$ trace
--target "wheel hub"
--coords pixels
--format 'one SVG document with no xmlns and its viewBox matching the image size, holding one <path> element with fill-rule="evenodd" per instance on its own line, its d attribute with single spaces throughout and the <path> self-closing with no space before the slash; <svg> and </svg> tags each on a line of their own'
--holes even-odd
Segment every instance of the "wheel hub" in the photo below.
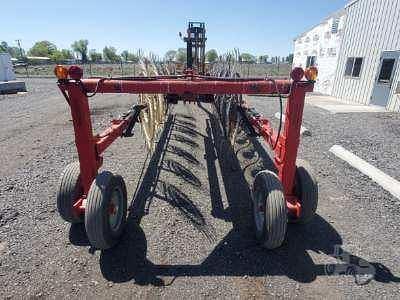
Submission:
<svg viewBox="0 0 400 300">
<path fill-rule="evenodd" d="M 253 209 L 254 221 L 257 229 L 260 233 L 263 229 L 263 228 L 265 221 L 265 208 L 263 196 L 259 191 L 256 191 L 255 193 L 254 200 Z"/>
<path fill-rule="evenodd" d="M 110 226 L 113 231 L 117 231 L 121 223 L 122 217 L 121 200 L 122 202 L 122 193 L 119 189 L 115 189 L 112 194 L 108 208 L 108 218 Z"/>
</svg>

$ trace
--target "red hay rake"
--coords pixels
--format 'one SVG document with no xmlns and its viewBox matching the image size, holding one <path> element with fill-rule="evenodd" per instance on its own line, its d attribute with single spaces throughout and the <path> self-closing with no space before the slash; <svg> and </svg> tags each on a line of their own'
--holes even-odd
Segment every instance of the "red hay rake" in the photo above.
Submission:
<svg viewBox="0 0 400 300">
<path fill-rule="evenodd" d="M 114 119 L 106 130 L 99 134 L 93 134 L 88 98 L 100 93 L 159 94 L 163 94 L 169 104 L 181 101 L 189 101 L 213 103 L 219 95 L 287 95 L 287 101 L 282 132 L 276 132 L 272 127 L 270 121 L 240 102 L 238 112 L 247 125 L 273 149 L 277 174 L 266 170 L 256 175 L 252 191 L 252 203 L 256 236 L 265 248 L 272 249 L 280 246 L 285 238 L 287 222 L 308 222 L 315 214 L 318 198 L 317 184 L 309 170 L 302 164 L 296 163 L 306 93 L 312 91 L 317 72 L 314 68 L 304 71 L 300 68 L 295 68 L 291 73 L 291 79 L 284 80 L 259 78 L 244 79 L 235 77 L 230 78 L 200 75 L 192 69 L 193 66 L 188 59 L 188 68 L 183 75 L 162 75 L 143 77 L 97 78 L 84 79 L 82 69 L 77 66 L 66 67 L 58 65 L 55 70 L 59 88 L 70 106 L 74 129 L 79 162 L 68 165 L 62 174 L 57 199 L 58 211 L 63 219 L 72 223 L 84 222 L 89 240 L 92 246 L 99 249 L 106 249 L 115 245 L 122 234 L 126 220 L 127 208 L 127 198 L 125 184 L 122 177 L 106 171 L 98 173 L 103 161 L 103 153 L 117 138 L 132 136 L 132 131 L 142 112 L 149 108 L 144 104 L 135 105 L 128 112 L 118 119 Z M 197 57 L 194 61 L 201 65 Z"/>
</svg>

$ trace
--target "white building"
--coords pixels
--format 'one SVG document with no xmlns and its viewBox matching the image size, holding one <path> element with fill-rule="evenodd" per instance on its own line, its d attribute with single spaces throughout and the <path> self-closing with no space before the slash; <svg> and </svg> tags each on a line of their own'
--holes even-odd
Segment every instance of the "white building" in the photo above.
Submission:
<svg viewBox="0 0 400 300">
<path fill-rule="evenodd" d="M 295 42 L 294 66 L 307 66 L 307 57 L 309 64 L 315 63 L 320 72 L 320 79 L 316 85 L 316 91 L 331 95 L 348 102 L 353 102 L 363 104 L 370 104 L 383 106 L 392 111 L 400 111 L 400 66 L 399 62 L 400 52 L 400 0 L 356 0 L 350 2 L 339 14 L 339 28 L 336 40 L 337 57 L 329 61 L 315 54 L 317 50 L 312 43 L 301 49 L 297 38 Z M 316 34 L 317 28 L 322 31 L 327 29 L 321 29 L 338 16 L 334 16 L 301 36 L 310 37 Z M 323 39 L 319 47 L 323 49 L 333 47 L 332 40 Z M 334 77 L 331 76 L 334 69 Z M 315 59 L 309 57 L 316 56 Z"/>
<path fill-rule="evenodd" d="M 294 50 L 294 55 L 293 66 L 305 68 L 311 66 L 318 66 L 319 74 L 315 87 L 315 91 L 325 94 L 331 94 L 336 71 L 339 51 L 341 46 L 345 20 L 345 10 L 341 10 L 331 15 L 307 32 L 297 37 L 294 41 L 295 45 Z"/>
<path fill-rule="evenodd" d="M 15 80 L 16 79 L 15 76 L 11 60 L 11 56 L 7 53 L 0 53 L 0 82 L 5 81 L 3 82 Z"/>
<path fill-rule="evenodd" d="M 0 95 L 5 94 L 10 94 L 20 92 L 26 92 L 26 87 L 24 81 L 17 81 L 16 79 L 11 60 L 11 56 L 7 53 L 0 53 Z"/>
<path fill-rule="evenodd" d="M 367 104 L 372 104 L 384 106 L 389 110 L 400 111 L 400 100 L 398 87 L 400 78 L 400 67 L 398 63 L 400 51 L 400 0 L 356 0 L 347 5 L 346 9 L 347 19 L 341 51 L 332 95 L 346 101 Z"/>
</svg>

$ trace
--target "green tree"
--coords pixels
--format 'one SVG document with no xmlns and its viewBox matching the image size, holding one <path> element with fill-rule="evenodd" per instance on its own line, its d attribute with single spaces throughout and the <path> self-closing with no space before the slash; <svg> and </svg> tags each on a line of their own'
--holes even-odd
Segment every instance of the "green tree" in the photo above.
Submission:
<svg viewBox="0 0 400 300">
<path fill-rule="evenodd" d="M 129 53 L 128 57 L 128 61 L 130 62 L 137 63 L 139 62 L 139 57 L 138 55 L 133 53 Z"/>
<path fill-rule="evenodd" d="M 269 56 L 267 55 L 261 55 L 260 57 L 259 55 L 258 62 L 264 64 L 268 62 L 268 60 Z"/>
<path fill-rule="evenodd" d="M 280 56 L 275 56 L 271 58 L 271 62 L 274 64 L 280 63 L 279 62 L 280 58 L 278 57 Z"/>
<path fill-rule="evenodd" d="M 32 48 L 28 51 L 28 55 L 31 56 L 50 57 L 57 51 L 57 47 L 52 43 L 48 41 L 44 40 L 45 41 L 40 41 L 35 43 Z"/>
<path fill-rule="evenodd" d="M 187 58 L 187 53 L 185 48 L 179 48 L 177 51 L 175 58 L 177 62 L 182 63 L 182 64 L 186 62 Z"/>
<path fill-rule="evenodd" d="M 177 52 L 176 50 L 170 50 L 168 51 L 167 51 L 164 57 L 165 61 L 169 62 L 173 62 L 175 59 Z"/>
<path fill-rule="evenodd" d="M 125 50 L 121 52 L 121 58 L 126 62 L 130 62 L 137 63 L 139 60 L 138 56 L 136 54 L 132 53 L 127 50 Z"/>
<path fill-rule="evenodd" d="M 59 51 L 59 50 L 54 51 L 50 56 L 51 59 L 56 62 L 62 62 L 69 59 L 73 58 L 72 52 L 70 50 L 66 49 L 62 49 L 62 50 Z"/>
<path fill-rule="evenodd" d="M 218 54 L 216 50 L 214 49 L 212 49 L 208 51 L 207 52 L 205 56 L 206 61 L 209 63 L 213 63 L 217 61 L 218 59 Z"/>
<path fill-rule="evenodd" d="M 88 61 L 88 44 L 89 44 L 88 40 L 84 39 L 80 39 L 82 40 L 75 41 L 71 46 L 71 47 L 75 53 L 76 52 L 79 56 L 82 62 L 85 63 Z"/>
<path fill-rule="evenodd" d="M 14 58 L 20 58 L 21 56 L 20 49 L 17 47 L 11 47 L 6 43 L 8 42 L 3 41 L 1 42 L 0 43 L 0 53 L 3 52 L 8 53 Z M 24 50 L 22 50 L 22 56 L 25 56 Z"/>
<path fill-rule="evenodd" d="M 103 57 L 105 61 L 110 62 L 118 62 L 120 61 L 120 57 L 121 56 L 117 55 L 117 51 L 115 47 L 109 46 L 105 46 L 103 50 Z"/>
<path fill-rule="evenodd" d="M 72 51 L 68 49 L 62 49 L 61 51 L 62 55 L 64 58 L 65 59 L 72 59 L 74 58 L 73 55 Z"/>
<path fill-rule="evenodd" d="M 125 50 L 121 52 L 121 57 L 124 61 L 128 61 L 129 55 L 129 51 L 127 50 Z"/>
<path fill-rule="evenodd" d="M 56 50 L 56 51 L 53 52 L 50 56 L 51 60 L 55 62 L 59 63 L 63 61 L 64 61 L 64 57 L 61 51 Z"/>
<path fill-rule="evenodd" d="M 90 61 L 94 62 L 98 62 L 102 60 L 102 54 L 98 52 L 95 49 L 91 49 L 89 52 Z"/>
<path fill-rule="evenodd" d="M 292 52 L 291 54 L 289 54 L 286 58 L 286 62 L 290 64 L 294 62 L 293 61 L 294 56 Z"/>
<path fill-rule="evenodd" d="M 240 56 L 241 61 L 245 63 L 255 63 L 256 61 L 256 57 L 254 55 L 247 53 L 242 53 Z"/>
<path fill-rule="evenodd" d="M 0 43 L 0 53 L 7 53 L 8 51 L 8 47 L 9 49 L 7 42 L 3 41 Z"/>
</svg>

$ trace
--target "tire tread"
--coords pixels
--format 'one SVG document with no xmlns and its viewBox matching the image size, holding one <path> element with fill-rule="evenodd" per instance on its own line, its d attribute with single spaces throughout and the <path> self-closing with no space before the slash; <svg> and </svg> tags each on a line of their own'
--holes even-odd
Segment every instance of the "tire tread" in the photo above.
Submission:
<svg viewBox="0 0 400 300">
<path fill-rule="evenodd" d="M 296 165 L 297 163 L 296 176 L 296 184 L 300 185 L 298 193 L 299 200 L 301 201 L 302 208 L 302 212 L 301 217 L 297 219 L 291 220 L 292 223 L 303 224 L 309 223 L 315 215 L 317 209 L 318 203 L 318 183 L 308 162 L 298 159 Z"/>
<path fill-rule="evenodd" d="M 263 189 L 266 195 L 265 212 L 265 231 L 261 238 L 261 242 L 264 247 L 271 250 L 280 247 L 284 241 L 286 236 L 287 222 L 287 214 L 286 203 L 283 191 L 283 189 L 278 177 L 273 172 L 267 171 L 263 171 L 257 174 L 255 184 L 263 184 Z"/>
<path fill-rule="evenodd" d="M 59 188 L 57 192 L 57 209 L 62 219 L 70 223 L 83 223 L 83 217 L 78 217 L 73 214 L 72 208 L 73 202 L 76 197 L 76 185 L 78 184 L 80 173 L 80 167 L 79 162 L 74 162 L 66 166 L 66 167 L 61 174 L 59 181 Z"/>
<path fill-rule="evenodd" d="M 98 249 L 107 249 L 113 247 L 117 242 L 120 234 L 121 234 L 126 221 L 126 189 L 125 184 L 121 176 L 112 174 L 111 172 L 104 171 L 96 176 L 95 180 L 92 184 L 88 194 L 86 211 L 85 216 L 85 225 L 87 234 L 91 245 Z M 117 236 L 113 236 L 108 229 L 109 223 L 106 224 L 104 218 L 104 212 L 107 208 L 107 197 L 111 196 L 110 186 L 114 184 L 121 184 L 124 201 L 122 209 L 123 209 L 121 227 Z"/>
</svg>

